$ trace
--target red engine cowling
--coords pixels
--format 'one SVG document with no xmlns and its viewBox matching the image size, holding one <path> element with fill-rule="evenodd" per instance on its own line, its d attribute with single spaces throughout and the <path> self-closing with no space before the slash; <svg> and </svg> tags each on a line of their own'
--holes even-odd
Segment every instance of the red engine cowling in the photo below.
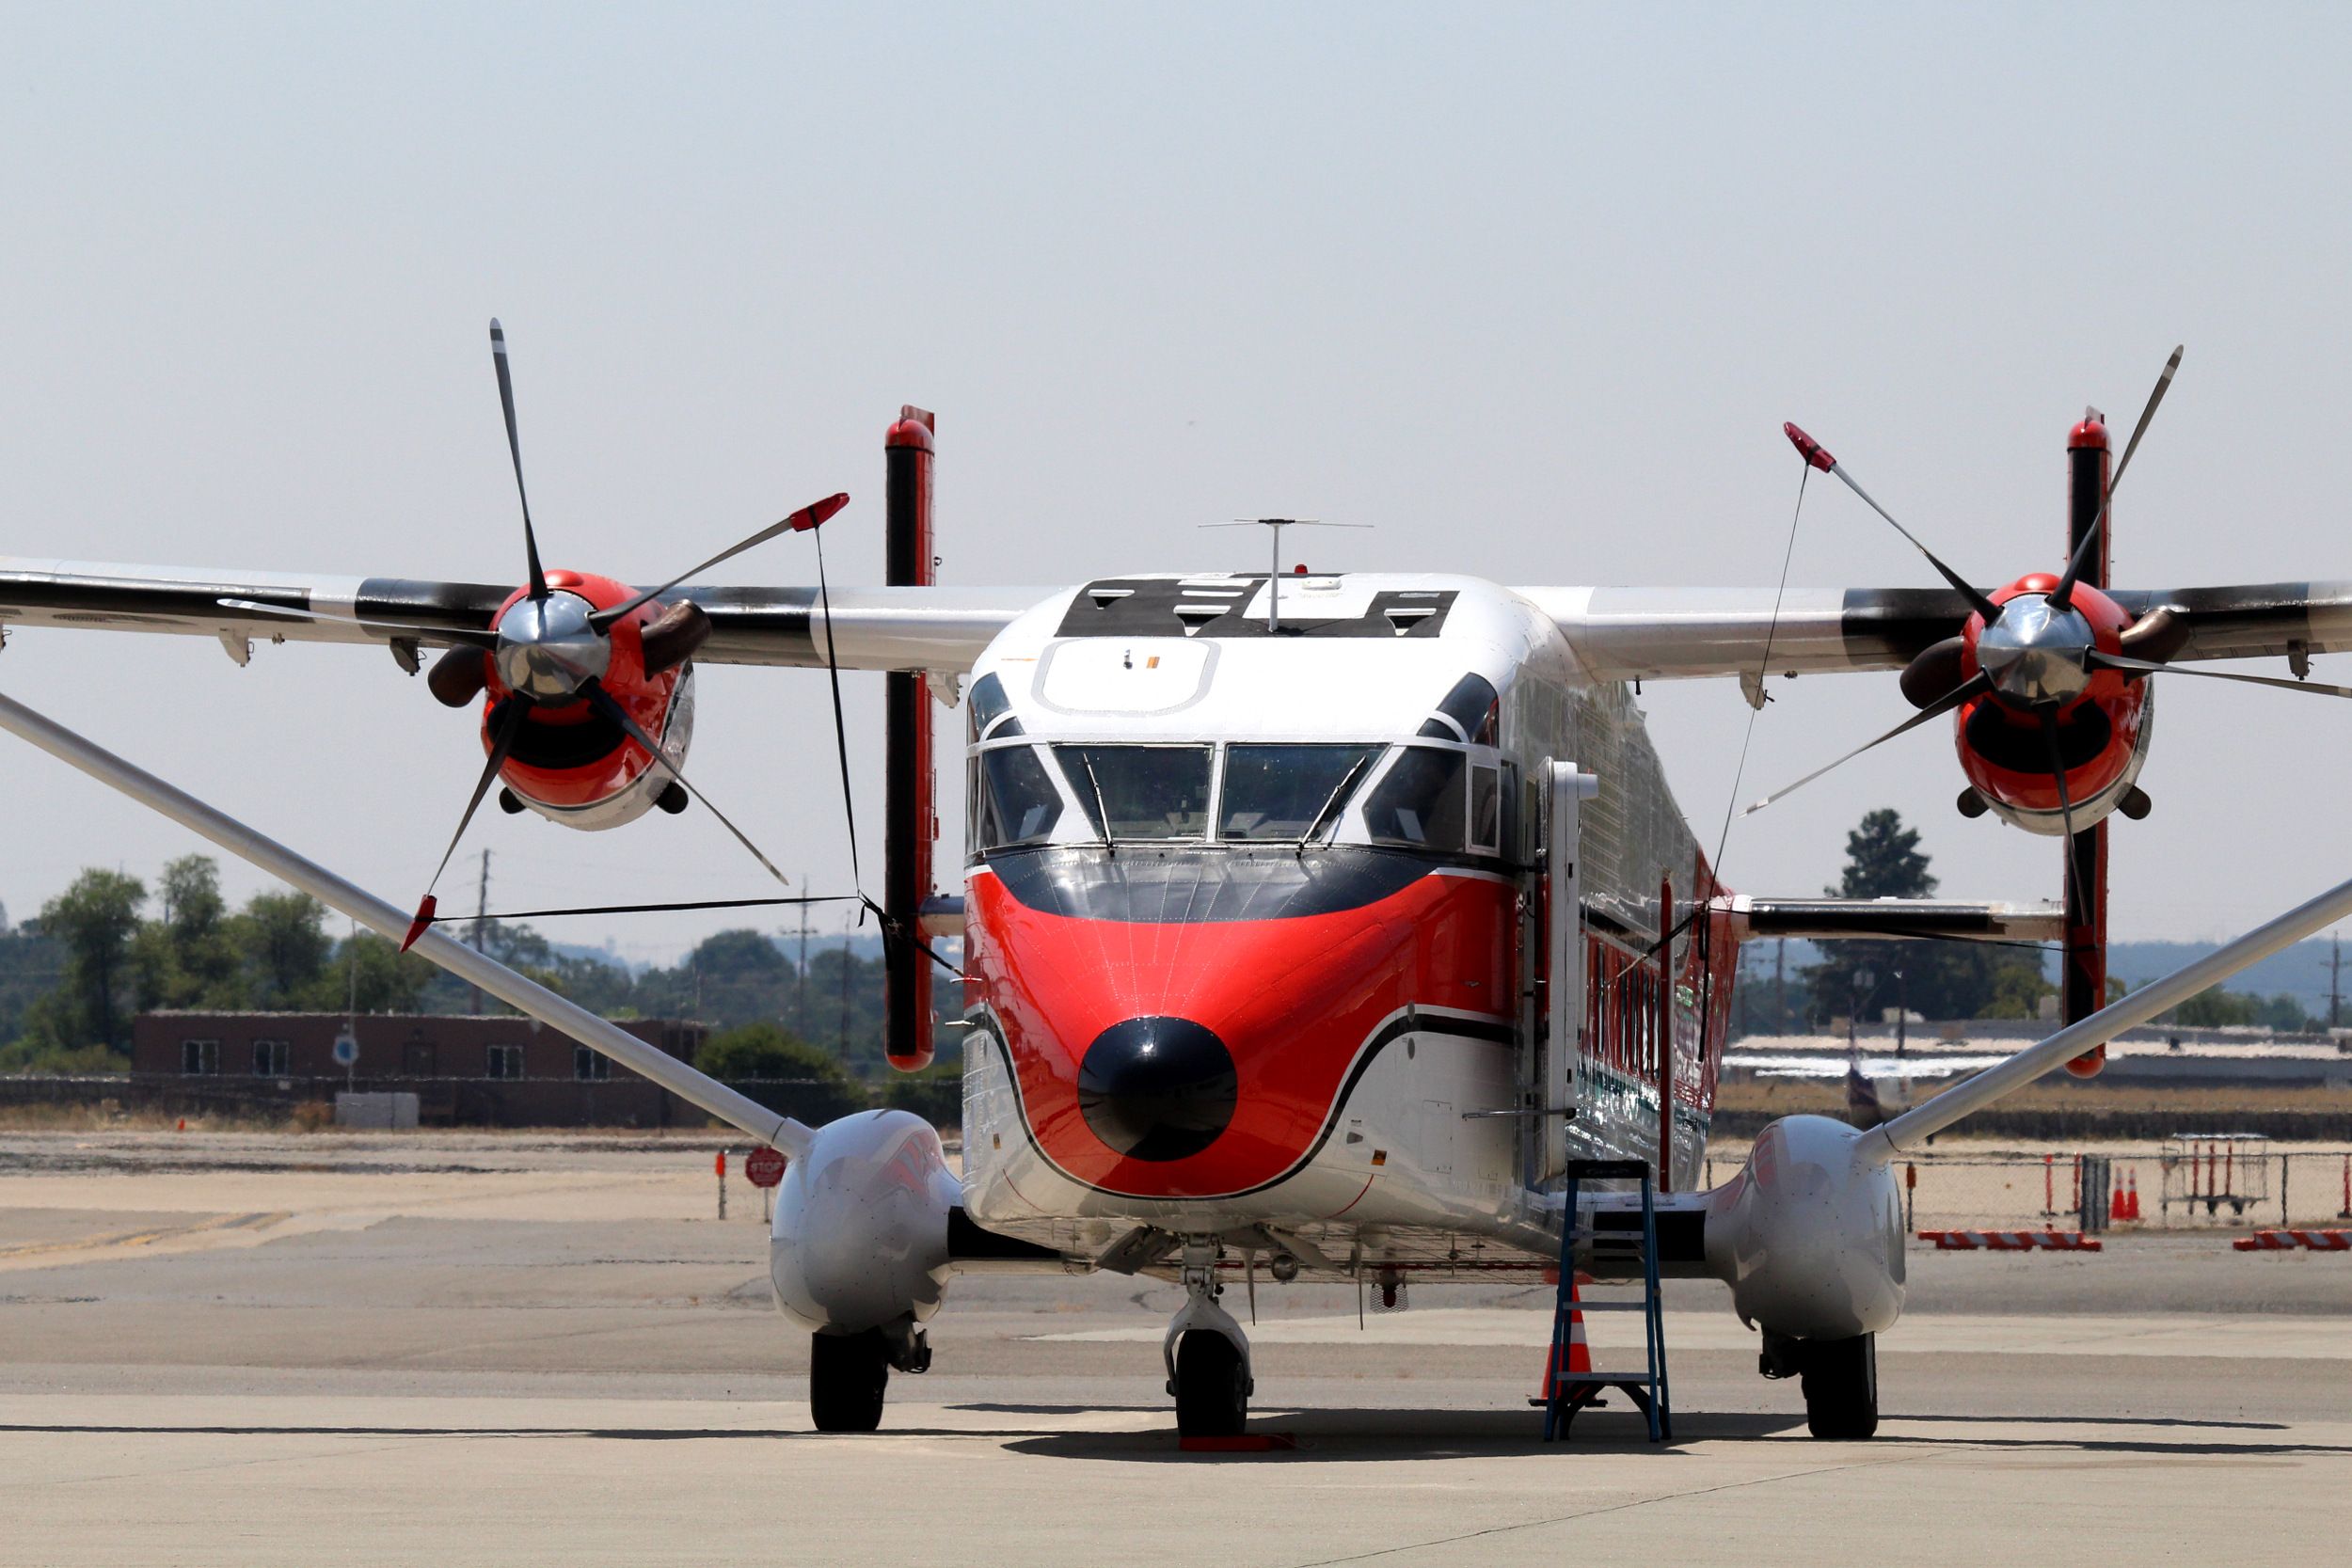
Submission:
<svg viewBox="0 0 2352 1568">
<path fill-rule="evenodd" d="M 564 826 L 592 831 L 613 828 L 634 820 L 658 803 L 674 810 L 686 805 L 686 795 L 644 750 L 581 699 L 564 705 L 533 705 L 500 775 L 514 801 Z M 645 632 L 663 610 L 658 601 L 640 608 L 610 627 L 610 660 L 597 681 L 645 733 L 659 739 L 671 764 L 682 768 L 691 736 L 693 706 L 691 666 L 681 661 L 651 674 L 646 670 Z M 636 592 L 628 585 L 597 575 L 549 569 L 545 576 L 551 592 L 577 596 L 596 610 L 620 606 Z M 510 691 L 492 656 L 485 654 L 481 738 L 486 754 Z M 501 619 L 528 593 L 520 587 L 500 609 Z"/>
<path fill-rule="evenodd" d="M 2052 714 L 2058 761 L 2064 770 L 2065 797 L 2062 802 L 2042 718 L 1988 691 L 1955 711 L 1955 744 L 1962 768 L 1983 805 L 2014 825 L 2049 837 L 2063 835 L 2070 808 L 2073 828 L 2079 832 L 2125 803 L 2146 757 L 2152 736 L 2149 683 L 2102 669 L 2091 675 L 2087 689 Z M 2090 624 L 2098 649 L 2116 653 L 2132 617 L 2106 594 L 2084 583 L 2073 588 L 2073 606 Z M 1978 642 L 1986 623 L 1972 614 L 1961 636 L 1959 677 L 1969 680 L 1979 673 Z M 1990 595 L 1995 606 L 2026 594 L 2044 595 L 2058 585 L 2057 576 L 2036 572 Z"/>
</svg>

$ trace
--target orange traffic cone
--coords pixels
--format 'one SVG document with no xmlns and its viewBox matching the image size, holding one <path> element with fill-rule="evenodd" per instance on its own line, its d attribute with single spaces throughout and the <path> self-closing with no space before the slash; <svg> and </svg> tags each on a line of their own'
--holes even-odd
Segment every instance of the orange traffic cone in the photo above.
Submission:
<svg viewBox="0 0 2352 1568">
<path fill-rule="evenodd" d="M 2141 1209 L 2137 1191 L 2137 1174 L 2135 1168 L 2127 1173 L 2127 1179 L 2124 1217 L 2131 1221 L 2138 1221 L 2141 1217 Z"/>
<path fill-rule="evenodd" d="M 184 1117 L 178 1119 L 176 1131 L 184 1132 L 186 1129 L 186 1122 Z"/>
<path fill-rule="evenodd" d="M 2129 1218 L 2125 1196 L 2125 1187 L 2123 1183 L 2113 1183 L 2111 1189 L 2111 1197 L 2108 1219 L 2112 1222 L 2121 1222 Z"/>
<path fill-rule="evenodd" d="M 1571 1307 L 1567 1366 L 1565 1371 L 1571 1381 L 1576 1373 L 1590 1373 L 1593 1370 L 1582 1313 Z M 1540 1397 L 1546 1400 L 1552 1398 L 1557 1390 L 1562 1377 L 1556 1346 L 1549 1349 Z M 1572 1280 L 1570 1287 L 1570 1299 L 1573 1304 L 1578 1298 L 1578 1284 Z"/>
</svg>

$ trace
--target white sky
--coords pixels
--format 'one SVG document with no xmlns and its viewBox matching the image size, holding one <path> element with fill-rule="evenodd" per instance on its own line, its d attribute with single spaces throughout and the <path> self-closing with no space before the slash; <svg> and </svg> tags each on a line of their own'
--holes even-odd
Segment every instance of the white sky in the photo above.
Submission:
<svg viewBox="0 0 2352 1568">
<path fill-rule="evenodd" d="M 1460 569 L 1516 583 L 1772 583 L 1798 474 L 1779 421 L 1804 423 L 1916 531 L 1988 583 L 2060 561 L 2064 431 L 2090 401 L 2126 428 L 2175 341 L 2189 356 L 2118 505 L 2118 580 L 2127 586 L 2350 577 L 2347 128 L 2340 81 L 2352 19 L 2344 9 L 1626 8 L 889 8 L 793 18 L 712 8 L 40 8 L 12 3 L 0 64 L 0 553 L 512 580 L 521 559 L 484 323 L 508 325 L 536 518 L 549 560 L 650 581 L 834 487 L 857 501 L 830 530 L 838 580 L 880 578 L 881 432 L 907 400 L 941 414 L 940 532 L 951 581 L 1045 583 L 1123 570 L 1259 565 L 1257 540 L 1196 523 L 1274 512 L 1375 523 L 1376 531 L 1298 538 L 1316 567 Z M 480 760 L 469 728 L 373 651 L 265 647 L 240 672 L 209 641 L 27 631 L 0 654 L 0 686 L 405 904 L 432 867 Z M 2163 691 L 2149 822 L 2117 827 L 2117 938 L 2227 934 L 2352 871 L 2336 784 L 2352 759 L 2352 706 L 2181 679 Z M 2055 847 L 1949 809 L 1962 782 L 1940 728 L 1889 746 L 1732 832 L 1726 878 L 1749 891 L 1809 892 L 1834 874 L 1853 819 L 1884 803 L 1916 822 L 1951 895 L 2054 895 Z M 821 677 L 708 668 L 691 772 L 778 860 L 830 892 L 848 880 Z M 593 836 L 488 813 L 469 842 L 495 849 L 493 904 L 759 894 L 762 879 L 702 813 Z M 20 919 L 91 862 L 151 875 L 188 837 L 14 742 L 0 753 L 0 900 Z M 1758 723 L 1742 800 L 1796 776 L 1910 711 L 1882 675 L 1798 681 Z M 1728 683 L 1647 690 L 1683 808 L 1712 845 L 1747 711 Z M 1815 485 L 1791 583 L 1930 585 L 1929 569 L 1852 498 Z M 879 878 L 879 679 L 848 682 L 869 877 Z M 726 920 L 667 915 L 612 924 L 628 951 L 668 958 Z M 805 541 L 782 541 L 722 570 L 729 581 L 809 581 Z"/>
</svg>

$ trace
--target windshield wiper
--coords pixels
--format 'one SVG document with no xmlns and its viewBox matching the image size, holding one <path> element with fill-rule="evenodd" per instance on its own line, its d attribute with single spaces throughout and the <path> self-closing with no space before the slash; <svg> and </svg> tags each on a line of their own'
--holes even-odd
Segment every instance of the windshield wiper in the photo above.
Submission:
<svg viewBox="0 0 2352 1568">
<path fill-rule="evenodd" d="M 1372 758 L 1373 752 L 1362 752 L 1335 786 L 1296 843 L 1296 856 L 1303 860 L 1304 850 L 1323 827 Z"/>
<path fill-rule="evenodd" d="M 1096 823 L 1101 843 L 1108 858 L 1116 858 L 1116 849 L 1108 831 L 1108 813 L 1103 791 L 1089 757 L 1084 749 L 1078 749 L 1078 755 L 1091 789 L 1097 810 Z"/>
</svg>

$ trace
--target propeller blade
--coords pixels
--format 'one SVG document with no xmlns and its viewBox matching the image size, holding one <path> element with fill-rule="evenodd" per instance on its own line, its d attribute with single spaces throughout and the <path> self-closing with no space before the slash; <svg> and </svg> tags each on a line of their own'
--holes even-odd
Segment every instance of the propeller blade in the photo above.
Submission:
<svg viewBox="0 0 2352 1568">
<path fill-rule="evenodd" d="M 2106 495 L 2098 513 L 2049 597 L 2061 610 L 2071 609 L 2072 591 L 2092 559 L 2114 493 L 2157 408 L 2162 402 L 2182 360 L 2185 345 L 2177 345 L 2164 368 L 2109 481 Z"/>
<path fill-rule="evenodd" d="M 656 588 L 640 593 L 617 608 L 596 611 L 590 619 L 598 631 L 605 631 L 637 609 L 692 577 L 786 532 L 803 531 L 818 527 L 850 502 L 847 493 L 837 493 L 796 512 L 679 574 Z"/>
<path fill-rule="evenodd" d="M 492 319 L 489 330 L 506 431 L 521 504 L 525 533 L 530 595 L 533 600 L 544 600 L 548 594 L 530 515 L 520 460 L 514 396 L 505 338 L 500 321 Z"/>
<path fill-rule="evenodd" d="M 521 730 L 531 702 L 517 693 L 507 701 L 484 769 L 410 926 L 400 950 L 406 951 L 433 923 L 437 903 L 431 890 L 448 865 L 457 845 L 499 773 Z"/>
<path fill-rule="evenodd" d="M 2352 689 L 2347 687 L 2158 663 L 2094 650 L 2089 655 L 2089 661 L 2095 666 L 2120 672 L 2148 674 L 2162 673 L 2224 680 L 2268 687 L 2286 690 L 2352 699 Z"/>
<path fill-rule="evenodd" d="M 2047 756 L 2058 797 L 2065 837 L 2065 861 L 2073 902 L 2070 912 L 2088 916 L 2090 907 L 2085 896 L 2074 851 L 2071 799 L 2058 739 L 2058 727 L 2055 714 L 2045 711 L 2039 716 Z"/>
<path fill-rule="evenodd" d="M 1989 623 L 1997 618 L 1999 610 L 1983 593 L 1962 577 L 1869 496 L 1828 451 L 1794 423 L 1784 423 L 1784 431 L 1808 465 L 1836 476 L 1918 550 L 1931 565 Z"/>
<path fill-rule="evenodd" d="M 1799 780 L 1744 808 L 1742 816 L 1753 815 L 1864 752 L 1947 713 L 1992 689 L 1992 678 L 1981 672 L 1895 727 Z"/>
<path fill-rule="evenodd" d="M 712 815 L 743 846 L 780 884 L 790 885 L 785 876 L 743 832 L 684 777 L 660 748 L 615 699 L 597 683 L 593 681 L 583 687 L 580 693 L 596 712 L 613 723 L 648 752 L 654 762 Z"/>
<path fill-rule="evenodd" d="M 235 598 L 220 598 L 215 601 L 221 607 L 249 613 L 259 613 L 295 619 L 350 625 L 389 635 L 493 651 L 498 646 L 495 633 L 460 628 L 436 627 L 309 609 L 299 609 Z"/>
</svg>

